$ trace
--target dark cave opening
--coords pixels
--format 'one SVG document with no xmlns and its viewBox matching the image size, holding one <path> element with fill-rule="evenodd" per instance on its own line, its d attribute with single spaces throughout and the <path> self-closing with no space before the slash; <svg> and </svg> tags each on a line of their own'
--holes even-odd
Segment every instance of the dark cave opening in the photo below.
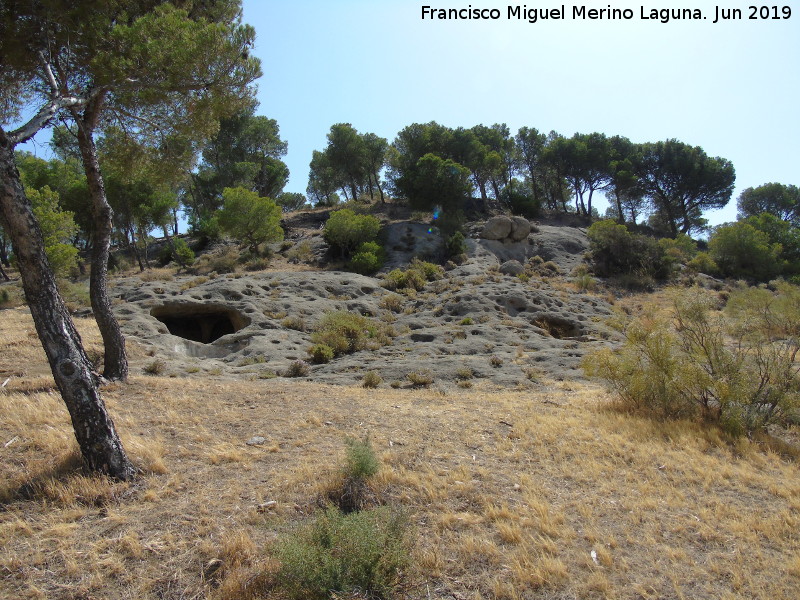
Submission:
<svg viewBox="0 0 800 600">
<path fill-rule="evenodd" d="M 237 332 L 249 324 L 249 320 L 237 311 L 225 307 L 210 305 L 168 305 L 153 308 L 150 314 L 166 326 L 170 334 L 189 340 L 206 344 L 212 343 L 223 336 Z"/>
</svg>

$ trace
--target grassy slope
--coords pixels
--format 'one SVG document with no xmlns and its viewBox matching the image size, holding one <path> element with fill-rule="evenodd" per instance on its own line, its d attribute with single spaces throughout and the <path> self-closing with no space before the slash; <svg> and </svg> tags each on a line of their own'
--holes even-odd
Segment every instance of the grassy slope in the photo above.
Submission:
<svg viewBox="0 0 800 600">
<path fill-rule="evenodd" d="M 313 385 L 294 380 L 242 381 L 202 376 L 180 379 L 134 376 L 130 384 L 109 386 L 104 393 L 128 450 L 147 473 L 137 485 L 114 484 L 74 473 L 76 451 L 65 409 L 52 385 L 30 318 L 24 310 L 0 311 L 0 381 L 13 374 L 0 400 L 0 598 L 241 598 L 255 573 L 273 566 L 268 559 L 270 543 L 315 511 L 317 495 L 344 458 L 344 437 L 369 433 L 383 463 L 378 482 L 387 496 L 409 508 L 415 524 L 417 570 L 410 575 L 409 598 L 795 598 L 800 584 L 800 479 L 797 465 L 746 441 L 734 447 L 690 424 L 662 425 L 627 417 L 603 408 L 608 400 L 601 388 L 581 384 L 546 382 L 539 392 L 500 392 L 475 388 L 451 393 Z M 88 348 L 101 344 L 91 320 L 78 321 Z M 268 439 L 263 446 L 248 446 L 245 442 L 256 434 Z M 138 373 L 149 359 L 133 348 Z M 264 512 L 258 506 L 273 499 L 277 506 Z"/>
</svg>

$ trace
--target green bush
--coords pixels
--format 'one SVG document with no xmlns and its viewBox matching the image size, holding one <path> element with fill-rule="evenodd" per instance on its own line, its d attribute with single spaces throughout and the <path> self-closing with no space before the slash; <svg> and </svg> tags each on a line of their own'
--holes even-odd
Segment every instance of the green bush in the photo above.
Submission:
<svg viewBox="0 0 800 600">
<path fill-rule="evenodd" d="M 340 356 L 369 348 L 376 348 L 390 344 L 394 333 L 392 329 L 384 324 L 355 313 L 344 311 L 334 311 L 324 315 L 320 321 L 311 337 L 313 343 L 330 347 L 336 356 Z"/>
<path fill-rule="evenodd" d="M 345 477 L 352 479 L 366 479 L 376 474 L 379 470 L 380 464 L 376 455 L 368 438 L 361 440 L 354 438 L 346 439 L 347 453 L 346 463 L 344 471 Z"/>
<path fill-rule="evenodd" d="M 366 388 L 377 388 L 383 381 L 381 377 L 377 371 L 369 371 L 365 373 L 362 379 L 362 386 Z"/>
<path fill-rule="evenodd" d="M 281 209 L 271 198 L 259 197 L 257 193 L 240 187 L 235 188 L 225 188 L 223 192 L 223 207 L 219 212 L 217 216 L 220 229 L 235 239 L 247 244 L 252 254 L 258 254 L 258 246 L 263 243 L 282 241 L 284 233 L 280 225 Z"/>
<path fill-rule="evenodd" d="M 715 262 L 707 252 L 699 252 L 687 263 L 687 267 L 691 270 L 698 273 L 702 273 L 713 276 L 718 274 L 719 268 Z"/>
<path fill-rule="evenodd" d="M 326 344 L 316 344 L 308 350 L 314 363 L 319 364 L 324 364 L 330 362 L 335 356 L 334 350 Z"/>
<path fill-rule="evenodd" d="M 340 252 L 343 257 L 352 254 L 362 243 L 375 241 L 381 226 L 379 219 L 370 215 L 358 215 L 350 209 L 342 209 L 331 214 L 324 227 L 323 234 L 325 241 Z"/>
<path fill-rule="evenodd" d="M 283 374 L 284 377 L 296 378 L 297 377 L 306 377 L 310 372 L 310 365 L 302 360 L 295 360 L 288 366 L 286 370 Z"/>
<path fill-rule="evenodd" d="M 743 278 L 759 281 L 768 281 L 782 272 L 785 261 L 781 260 L 782 246 L 777 243 L 771 243 L 768 234 L 755 228 L 750 223 L 737 222 L 717 227 L 709 240 L 709 253 L 723 276 L 737 278 Z"/>
<path fill-rule="evenodd" d="M 686 264 L 697 254 L 697 244 L 690 236 L 683 234 L 678 234 L 677 238 L 663 238 L 658 240 L 658 244 L 664 252 L 665 258 L 670 264 Z"/>
<path fill-rule="evenodd" d="M 432 384 L 434 380 L 433 372 L 428 368 L 412 372 L 407 375 L 407 379 L 415 386 L 428 386 Z"/>
<path fill-rule="evenodd" d="M 698 289 L 674 291 L 671 313 L 667 317 L 655 318 L 651 315 L 625 323 L 620 327 L 626 341 L 620 350 L 603 349 L 590 355 L 583 364 L 587 374 L 601 377 L 616 393 L 625 408 L 664 419 L 698 417 L 705 422 L 716 423 L 733 436 L 748 433 L 786 419 L 800 407 L 800 380 L 794 358 L 800 347 L 800 288 L 781 282 L 777 294 L 765 289 L 752 288 L 737 291 L 730 295 L 725 316 L 715 310 L 717 298 Z"/>
<path fill-rule="evenodd" d="M 409 562 L 408 519 L 402 512 L 388 507 L 378 507 L 345 515 L 334 507 L 330 507 L 308 526 L 292 534 L 277 544 L 277 556 L 281 565 L 277 578 L 279 587 L 292 599 L 328 600 L 332 593 L 348 595 L 358 593 L 360 597 L 377 598 L 391 598 L 398 589 Z"/>
<path fill-rule="evenodd" d="M 433 281 L 441 278 L 445 270 L 441 266 L 428 262 L 421 261 L 415 257 L 406 270 L 399 269 L 395 269 L 391 271 L 385 276 L 383 284 L 384 287 L 391 290 L 407 290 L 409 289 L 418 291 L 422 290 L 429 281 Z"/>
<path fill-rule="evenodd" d="M 183 268 L 185 268 L 192 265 L 195 259 L 195 254 L 183 238 L 174 238 L 173 240 L 172 249 L 173 255 L 177 263 Z"/>
<path fill-rule="evenodd" d="M 671 273 L 671 265 L 662 247 L 655 239 L 642 235 L 630 233 L 625 226 L 610 220 L 603 220 L 593 224 L 587 231 L 590 243 L 590 251 L 594 272 L 601 277 L 628 274 L 653 277 L 657 279 L 666 279 Z"/>
<path fill-rule="evenodd" d="M 361 274 L 368 275 L 376 272 L 382 267 L 385 261 L 385 252 L 381 246 L 376 242 L 372 241 L 361 244 L 352 258 L 349 264 L 349 268 L 354 271 Z"/>
<path fill-rule="evenodd" d="M 446 240 L 445 245 L 446 254 L 448 258 L 459 256 L 467 252 L 467 247 L 463 233 L 457 231 Z"/>
</svg>

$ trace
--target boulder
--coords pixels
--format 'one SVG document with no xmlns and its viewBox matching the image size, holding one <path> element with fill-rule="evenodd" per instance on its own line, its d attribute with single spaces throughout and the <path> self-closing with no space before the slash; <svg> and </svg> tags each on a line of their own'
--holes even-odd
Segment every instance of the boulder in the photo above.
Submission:
<svg viewBox="0 0 800 600">
<path fill-rule="evenodd" d="M 509 236 L 512 230 L 512 221 L 509 217 L 502 215 L 493 217 L 486 222 L 481 233 L 481 238 L 492 240 L 502 240 Z"/>
<path fill-rule="evenodd" d="M 519 216 L 515 216 L 511 218 L 512 224 L 511 231 L 509 236 L 512 241 L 517 242 L 525 240 L 531 232 L 531 225 L 529 221 L 523 217 Z"/>
<path fill-rule="evenodd" d="M 500 272 L 507 275 L 511 275 L 515 276 L 520 274 L 524 272 L 525 268 L 519 261 L 515 260 L 510 260 L 503 263 L 500 267 Z"/>
</svg>

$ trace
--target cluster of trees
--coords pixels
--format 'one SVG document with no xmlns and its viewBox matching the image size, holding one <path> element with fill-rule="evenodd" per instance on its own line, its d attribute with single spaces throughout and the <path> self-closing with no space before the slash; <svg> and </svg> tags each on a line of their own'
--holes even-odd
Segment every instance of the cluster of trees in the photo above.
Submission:
<svg viewBox="0 0 800 600">
<path fill-rule="evenodd" d="M 380 176 L 385 164 L 388 141 L 372 133 L 360 134 L 350 124 L 340 123 L 332 126 L 327 136 L 328 143 L 324 151 L 314 151 L 310 165 L 309 181 L 307 189 L 308 196 L 318 205 L 332 206 L 339 202 L 338 189 L 346 200 L 354 200 L 368 193 L 371 200 L 375 201 L 375 191 L 379 194 L 381 203 L 386 202 Z"/>
<path fill-rule="evenodd" d="M 594 272 L 601 276 L 634 276 L 641 282 L 648 278 L 668 279 L 679 265 L 684 265 L 694 271 L 719 276 L 763 282 L 782 277 L 795 283 L 800 282 L 800 190 L 796 186 L 771 183 L 742 191 L 738 199 L 739 218 L 736 222 L 722 224 L 711 231 L 705 250 L 700 250 L 700 245 L 685 234 L 657 239 L 651 235 L 634 232 L 612 220 L 605 220 L 594 223 L 588 230 Z"/>
<path fill-rule="evenodd" d="M 464 209 L 476 191 L 485 207 L 506 207 L 518 213 L 535 216 L 542 207 L 554 212 L 574 212 L 587 217 L 597 215 L 592 203 L 597 192 L 603 192 L 612 204 L 607 215 L 620 223 L 636 224 L 642 215 L 649 214 L 649 224 L 666 235 L 688 234 L 705 228 L 704 211 L 725 206 L 731 197 L 735 179 L 734 167 L 727 159 L 709 156 L 701 149 L 673 139 L 654 143 L 637 144 L 624 137 L 593 133 L 565 137 L 555 132 L 546 134 L 525 126 L 513 136 L 506 124 L 452 128 L 433 122 L 406 126 L 382 155 L 368 152 L 365 140 L 378 138 L 373 134 L 360 135 L 347 123 L 332 126 L 326 151 L 313 153 L 308 194 L 318 202 L 330 205 L 337 189 L 355 199 L 374 181 L 377 188 L 380 169 L 386 166 L 388 191 L 397 197 L 407 199 L 413 207 L 424 209 L 440 207 L 447 216 Z"/>
</svg>

